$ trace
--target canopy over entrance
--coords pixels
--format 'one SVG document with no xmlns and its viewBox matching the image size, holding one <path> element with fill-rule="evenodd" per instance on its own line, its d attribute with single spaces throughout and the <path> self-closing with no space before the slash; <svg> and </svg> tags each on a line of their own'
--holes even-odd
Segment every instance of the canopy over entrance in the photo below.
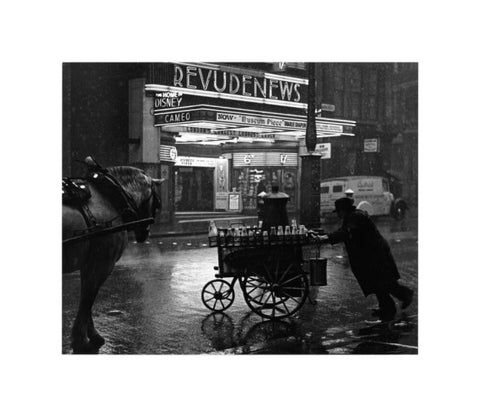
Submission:
<svg viewBox="0 0 480 416">
<path fill-rule="evenodd" d="M 154 109 L 155 125 L 165 131 L 177 133 L 176 138 L 177 143 L 192 143 L 212 145 L 219 145 L 225 143 L 243 143 L 265 142 L 269 143 L 282 142 L 297 142 L 305 136 L 307 120 L 306 116 L 290 115 L 279 113 L 254 111 L 246 109 L 208 105 L 196 105 L 174 109 Z M 317 137 L 335 137 L 343 135 L 354 136 L 353 130 L 355 126 L 354 121 L 316 117 Z"/>
</svg>

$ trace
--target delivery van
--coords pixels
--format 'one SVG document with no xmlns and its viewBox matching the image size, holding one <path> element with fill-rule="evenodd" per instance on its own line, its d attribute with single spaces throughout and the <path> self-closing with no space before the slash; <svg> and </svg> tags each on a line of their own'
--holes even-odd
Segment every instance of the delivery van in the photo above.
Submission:
<svg viewBox="0 0 480 416">
<path fill-rule="evenodd" d="M 365 211 L 371 216 L 391 215 L 398 219 L 404 218 L 408 206 L 404 200 L 393 195 L 390 191 L 388 179 L 380 176 L 351 176 L 327 179 L 321 181 L 320 196 L 321 216 L 327 216 L 332 215 L 335 200 L 346 196 L 344 192 L 350 189 L 354 192 L 353 196 L 354 202 L 357 208 Z"/>
</svg>

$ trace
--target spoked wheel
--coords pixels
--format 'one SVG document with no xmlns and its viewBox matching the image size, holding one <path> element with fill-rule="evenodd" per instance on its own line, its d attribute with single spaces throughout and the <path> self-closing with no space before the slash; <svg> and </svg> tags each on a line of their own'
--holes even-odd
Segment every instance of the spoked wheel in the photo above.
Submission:
<svg viewBox="0 0 480 416">
<path fill-rule="evenodd" d="M 295 273 L 288 273 L 288 268 L 285 272 L 278 271 L 267 272 L 263 275 L 250 273 L 245 277 L 242 287 L 245 300 L 250 309 L 259 315 L 268 319 L 280 319 L 288 317 L 297 312 L 304 303 L 308 295 L 308 280 L 303 272 Z"/>
<path fill-rule="evenodd" d="M 210 281 L 203 287 L 202 292 L 202 301 L 207 308 L 213 311 L 218 312 L 223 311 L 230 307 L 234 300 L 235 296 L 234 290 L 232 285 L 228 282 L 224 280 L 220 279 L 215 279 Z"/>
</svg>

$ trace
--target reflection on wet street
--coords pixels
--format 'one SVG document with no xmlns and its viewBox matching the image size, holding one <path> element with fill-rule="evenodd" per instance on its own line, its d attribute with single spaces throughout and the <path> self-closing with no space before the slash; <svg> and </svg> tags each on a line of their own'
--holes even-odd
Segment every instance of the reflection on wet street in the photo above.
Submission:
<svg viewBox="0 0 480 416">
<path fill-rule="evenodd" d="M 130 244 L 109 278 L 101 289 L 93 308 L 93 318 L 98 331 L 106 338 L 106 344 L 99 350 L 100 354 L 194 354 L 215 353 L 230 354 L 245 353 L 268 354 L 367 354 L 384 353 L 417 354 L 417 299 L 405 313 L 398 313 L 395 321 L 387 323 L 375 322 L 370 310 L 377 305 L 372 297 L 364 298 L 350 270 L 344 249 L 341 245 L 322 248 L 322 256 L 328 257 L 328 286 L 311 288 L 311 297 L 317 301 L 315 305 L 307 301 L 297 314 L 289 319 L 277 322 L 265 321 L 248 309 L 241 290 L 236 283 L 235 299 L 231 307 L 223 313 L 213 313 L 204 306 L 201 300 L 201 292 L 204 285 L 215 276 L 213 268 L 218 262 L 216 248 L 207 248 L 205 236 L 177 238 L 173 237 L 152 239 L 148 244 Z M 404 282 L 411 287 L 417 288 L 417 232 L 410 223 L 386 221 L 378 224 L 381 231 L 388 238 Z M 63 353 L 70 353 L 69 338 L 77 307 L 80 281 L 78 272 L 63 277 Z"/>
</svg>

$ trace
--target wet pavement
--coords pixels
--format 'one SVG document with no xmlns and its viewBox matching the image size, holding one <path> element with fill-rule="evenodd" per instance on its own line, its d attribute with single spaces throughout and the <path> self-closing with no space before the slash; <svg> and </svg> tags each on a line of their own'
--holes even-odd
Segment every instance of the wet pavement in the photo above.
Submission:
<svg viewBox="0 0 480 416">
<path fill-rule="evenodd" d="M 395 320 L 382 324 L 371 317 L 371 310 L 377 306 L 373 296 L 365 298 L 351 273 L 343 245 L 322 247 L 322 256 L 328 258 L 327 272 L 328 286 L 311 287 L 311 297 L 317 304 L 306 303 L 292 318 L 278 322 L 266 321 L 249 310 L 237 282 L 234 304 L 223 313 L 212 313 L 201 302 L 201 292 L 204 285 L 215 276 L 213 266 L 217 264 L 217 250 L 207 246 L 205 236 L 156 238 L 145 244 L 130 243 L 111 275 L 101 289 L 93 308 L 93 318 L 98 331 L 106 338 L 106 344 L 100 349 L 99 354 L 238 354 L 242 353 L 261 354 L 417 354 L 417 297 L 406 312 L 399 312 Z M 391 219 L 377 220 L 377 225 L 390 244 L 404 283 L 417 291 L 418 248 L 416 220 L 397 222 Z M 79 273 L 71 273 L 63 276 L 63 320 L 62 353 L 70 353 L 70 331 L 76 313 L 80 284 Z M 339 224 L 329 224 L 324 227 L 327 232 Z"/>
</svg>

